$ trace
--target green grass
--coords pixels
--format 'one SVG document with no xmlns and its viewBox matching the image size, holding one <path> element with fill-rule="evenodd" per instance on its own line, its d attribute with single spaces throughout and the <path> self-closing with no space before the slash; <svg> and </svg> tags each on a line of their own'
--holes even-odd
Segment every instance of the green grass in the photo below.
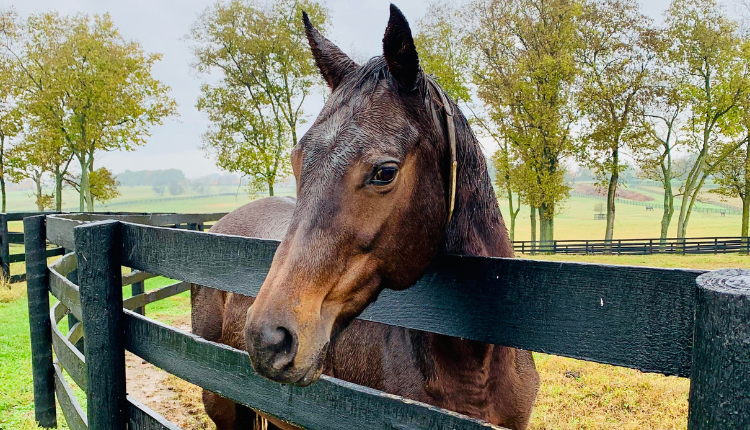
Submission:
<svg viewBox="0 0 750 430">
<path fill-rule="evenodd" d="M 33 416 L 33 399 L 28 314 L 28 306 L 25 293 L 25 284 L 14 284 L 10 290 L 5 286 L 0 285 L 0 289 L 11 291 L 0 296 L 0 370 L 0 430 L 17 430 L 36 429 Z M 146 312 L 148 316 L 169 324 L 177 320 L 183 320 L 190 315 L 190 296 L 188 291 L 147 306 Z M 144 287 L 148 291 L 167 285 L 175 281 L 160 277 L 147 280 Z M 85 411 L 85 395 L 71 380 L 67 378 L 82 406 Z M 58 407 L 58 421 L 61 425 L 60 428 L 67 428 Z M 64 334 L 67 330 L 67 319 L 64 318 L 59 325 Z M 125 287 L 123 291 L 124 297 L 130 297 L 130 287 Z"/>
</svg>

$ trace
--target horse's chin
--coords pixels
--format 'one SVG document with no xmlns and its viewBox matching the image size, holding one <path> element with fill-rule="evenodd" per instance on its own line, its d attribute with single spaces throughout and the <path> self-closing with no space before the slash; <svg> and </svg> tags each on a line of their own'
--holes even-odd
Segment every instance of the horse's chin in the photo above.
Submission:
<svg viewBox="0 0 750 430">
<path fill-rule="evenodd" d="M 259 375 L 271 381 L 287 385 L 292 385 L 300 387 L 306 387 L 317 381 L 323 372 L 323 364 L 329 347 L 327 342 L 317 355 L 315 359 L 311 360 L 312 364 L 306 367 L 292 366 L 282 369 L 278 371 L 261 366 L 251 361 L 254 369 Z"/>
</svg>

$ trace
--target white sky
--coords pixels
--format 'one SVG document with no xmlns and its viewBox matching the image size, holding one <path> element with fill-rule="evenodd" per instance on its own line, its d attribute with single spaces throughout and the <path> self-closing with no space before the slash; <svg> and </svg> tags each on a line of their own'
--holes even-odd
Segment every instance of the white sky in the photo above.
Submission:
<svg viewBox="0 0 750 430">
<path fill-rule="evenodd" d="M 172 97 L 178 102 L 180 118 L 169 119 L 161 126 L 153 127 L 147 144 L 130 153 L 116 152 L 98 155 L 96 161 L 98 166 L 106 166 L 117 173 L 127 170 L 179 168 L 190 178 L 221 171 L 200 150 L 200 137 L 208 125 L 207 118 L 195 108 L 201 81 L 189 67 L 192 58 L 188 43 L 184 38 L 199 14 L 212 2 L 195 0 L 0 0 L 0 9 L 13 7 L 22 15 L 55 9 L 64 15 L 80 12 L 91 14 L 109 13 L 125 38 L 138 40 L 147 52 L 161 52 L 164 59 L 154 66 L 155 77 L 172 87 Z M 367 58 L 381 54 L 381 41 L 388 18 L 390 0 L 327 0 L 332 19 L 329 37 L 346 52 L 352 53 L 358 58 Z M 395 4 L 401 9 L 413 26 L 425 12 L 428 0 L 395 0 Z M 660 22 L 663 11 L 669 6 L 669 0 L 640 0 L 644 13 Z M 312 120 L 322 107 L 322 94 L 316 94 L 306 101 L 305 110 Z M 300 136 L 307 128 L 307 124 L 300 127 Z"/>
</svg>

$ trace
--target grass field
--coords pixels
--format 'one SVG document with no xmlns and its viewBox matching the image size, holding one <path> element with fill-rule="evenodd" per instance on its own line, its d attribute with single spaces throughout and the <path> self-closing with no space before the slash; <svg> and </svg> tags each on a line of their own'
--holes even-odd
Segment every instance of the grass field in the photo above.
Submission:
<svg viewBox="0 0 750 430">
<path fill-rule="evenodd" d="M 650 429 L 661 430 L 686 428 L 688 385 L 688 379 L 643 373 L 634 370 L 535 353 L 535 358 L 542 382 L 532 418 L 531 430 L 625 429 Z M 18 284 L 11 287 L 0 286 L 0 361 L 0 430 L 34 429 L 27 308 L 24 284 Z M 736 255 L 680 256 L 675 255 L 653 256 L 569 256 L 535 256 L 544 260 L 571 261 L 663 267 L 685 267 L 703 269 L 730 267 L 750 268 L 750 258 Z M 196 429 L 211 429 L 200 404 L 200 389 L 169 375 L 165 380 L 169 401 L 183 410 L 183 428 Z M 189 293 L 184 293 L 148 306 L 147 315 L 172 325 L 189 321 Z M 158 278 L 146 282 L 146 290 L 165 285 L 169 280 Z M 157 404 L 150 406 L 169 417 L 175 416 L 174 406 L 160 410 Z"/>
</svg>

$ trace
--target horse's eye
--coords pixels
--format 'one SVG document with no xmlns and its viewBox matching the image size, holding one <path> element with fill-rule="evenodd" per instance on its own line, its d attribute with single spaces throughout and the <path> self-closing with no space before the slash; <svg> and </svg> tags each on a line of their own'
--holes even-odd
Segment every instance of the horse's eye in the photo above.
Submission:
<svg viewBox="0 0 750 430">
<path fill-rule="evenodd" d="M 375 185 L 381 185 L 379 186 L 390 184 L 395 178 L 398 171 L 397 167 L 393 166 L 380 166 L 374 174 L 371 181 Z"/>
</svg>

